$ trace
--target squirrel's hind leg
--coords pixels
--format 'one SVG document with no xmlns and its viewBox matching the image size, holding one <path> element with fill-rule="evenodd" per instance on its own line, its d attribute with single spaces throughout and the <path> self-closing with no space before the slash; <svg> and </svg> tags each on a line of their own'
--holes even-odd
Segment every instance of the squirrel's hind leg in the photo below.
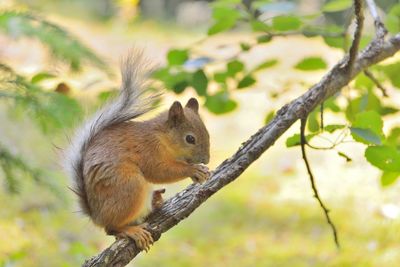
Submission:
<svg viewBox="0 0 400 267">
<path fill-rule="evenodd" d="M 148 251 L 150 247 L 150 245 L 152 245 L 154 241 L 149 231 L 148 231 L 144 228 L 148 225 L 145 223 L 138 225 L 129 225 L 122 227 L 118 229 L 106 229 L 107 234 L 116 236 L 117 240 L 119 238 L 130 238 L 135 241 L 136 245 L 142 250 Z"/>
<path fill-rule="evenodd" d="M 165 188 L 161 188 L 163 189 L 160 189 L 153 191 L 152 196 L 152 203 L 151 201 L 152 210 L 160 209 L 164 202 L 162 195 L 166 191 Z"/>
</svg>

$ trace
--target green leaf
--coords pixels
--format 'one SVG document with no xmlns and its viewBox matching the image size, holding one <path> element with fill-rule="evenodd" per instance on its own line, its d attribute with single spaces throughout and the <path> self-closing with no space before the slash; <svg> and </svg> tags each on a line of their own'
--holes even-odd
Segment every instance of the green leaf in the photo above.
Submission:
<svg viewBox="0 0 400 267">
<path fill-rule="evenodd" d="M 337 37 L 327 36 L 323 36 L 324 43 L 331 47 L 336 48 L 338 48 L 343 49 L 345 42 L 343 37 Z"/>
<path fill-rule="evenodd" d="M 210 111 L 215 114 L 221 114 L 230 112 L 234 110 L 237 106 L 237 104 L 234 100 L 230 99 L 228 94 L 224 91 L 221 91 L 211 96 L 207 96 L 205 105 L 208 109 Z"/>
<path fill-rule="evenodd" d="M 351 132 L 354 140 L 367 144 L 381 144 L 381 139 L 384 137 L 382 129 L 383 127 L 383 121 L 380 115 L 375 111 L 366 111 L 357 114 L 351 128 Z"/>
<path fill-rule="evenodd" d="M 288 138 L 287 138 L 286 142 L 286 146 L 289 147 L 299 146 L 301 143 L 300 134 L 294 134 L 294 135 Z M 316 134 L 309 134 L 311 135 L 306 135 L 305 137 L 308 143 L 314 136 L 318 135 Z"/>
<path fill-rule="evenodd" d="M 382 70 L 389 79 L 393 86 L 400 88 L 400 74 L 399 76 L 400 70 L 400 62 L 396 62 L 396 63 L 384 65 L 382 66 L 378 66 L 378 69 Z"/>
<path fill-rule="evenodd" d="M 371 130 L 375 133 L 379 135 L 384 134 L 382 133 L 383 121 L 380 115 L 375 111 L 371 110 L 372 111 L 365 111 L 357 114 L 355 120 L 352 125 L 353 127 L 366 128 Z"/>
<path fill-rule="evenodd" d="M 245 52 L 250 50 L 251 49 L 251 45 L 247 43 L 240 43 L 241 50 Z"/>
<path fill-rule="evenodd" d="M 299 17 L 291 15 L 286 15 L 284 16 L 278 16 L 273 18 L 272 22 L 272 26 L 274 30 L 279 31 L 292 31 L 297 30 L 302 26 L 302 22 Z"/>
<path fill-rule="evenodd" d="M 272 40 L 272 36 L 270 35 L 260 35 L 262 36 L 258 36 L 257 39 L 257 43 L 259 44 L 263 43 L 267 43 L 271 41 Z"/>
<path fill-rule="evenodd" d="M 357 98 L 351 100 L 347 107 L 345 112 L 346 116 L 346 118 L 350 121 L 354 121 L 357 114 L 364 111 L 375 111 L 382 115 L 382 109 L 381 104 L 379 99 L 372 91 L 368 91 L 367 93 Z"/>
<path fill-rule="evenodd" d="M 184 80 L 182 81 L 180 81 L 176 83 L 172 86 L 172 90 L 177 94 L 179 94 L 183 92 L 189 85 L 188 81 Z"/>
<path fill-rule="evenodd" d="M 228 78 L 228 74 L 225 72 L 217 72 L 219 73 L 215 73 L 214 76 L 214 80 L 219 83 L 223 83 L 223 84 L 225 83 L 227 78 Z"/>
<path fill-rule="evenodd" d="M 371 146 L 366 149 L 365 154 L 366 159 L 373 165 L 378 168 L 385 171 L 396 172 L 400 172 L 400 155 L 399 151 L 392 147 L 386 146 Z"/>
<path fill-rule="evenodd" d="M 168 64 L 172 66 L 175 65 L 181 65 L 187 61 L 189 57 L 188 54 L 188 50 L 183 50 L 173 49 L 175 50 L 170 50 L 167 55 Z"/>
<path fill-rule="evenodd" d="M 396 33 L 400 32 L 400 4 L 397 4 L 393 6 L 387 14 L 386 18 L 385 23 L 386 28 L 388 29 L 390 33 L 396 34 Z"/>
<path fill-rule="evenodd" d="M 47 79 L 55 78 L 56 76 L 52 74 L 44 72 L 39 72 L 41 73 L 38 73 L 31 78 L 31 83 L 35 84 Z"/>
<path fill-rule="evenodd" d="M 381 139 L 379 136 L 369 129 L 365 129 L 361 128 L 350 127 L 351 133 L 354 140 L 365 144 L 373 144 L 380 145 L 381 143 Z"/>
<path fill-rule="evenodd" d="M 275 116 L 275 111 L 270 111 L 266 116 L 264 120 L 264 123 L 267 124 L 272 121 L 272 120 Z"/>
<path fill-rule="evenodd" d="M 220 32 L 228 30 L 234 27 L 236 23 L 236 20 L 228 19 L 226 20 L 224 20 L 218 21 L 210 27 L 207 34 L 211 36 Z"/>
<path fill-rule="evenodd" d="M 371 80 L 371 79 L 366 76 L 362 71 L 356 78 L 355 81 L 355 87 L 361 89 L 366 89 L 371 90 L 374 86 L 375 85 Z"/>
<path fill-rule="evenodd" d="M 236 22 L 240 16 L 241 16 L 239 11 L 233 8 L 225 7 L 215 7 L 213 11 L 213 18 L 215 19 L 215 23 L 210 27 L 208 31 L 208 35 L 213 35 L 220 32 L 230 29 L 235 26 Z"/>
<path fill-rule="evenodd" d="M 251 27 L 254 32 L 267 32 L 271 30 L 269 26 L 263 22 L 258 20 L 251 20 L 250 23 Z"/>
<path fill-rule="evenodd" d="M 297 146 L 301 144 L 301 139 L 300 141 L 301 137 L 300 134 L 294 134 L 294 135 L 288 138 L 287 137 L 286 143 L 286 147 L 292 147 Z"/>
<path fill-rule="evenodd" d="M 296 64 L 295 68 L 300 70 L 307 71 L 311 71 L 325 69 L 327 66 L 326 62 L 321 58 L 319 57 L 308 57 L 306 58 L 305 58 L 298 63 Z"/>
<path fill-rule="evenodd" d="M 320 131 L 320 126 L 318 118 L 319 113 L 320 114 L 318 109 L 313 110 L 308 116 L 307 121 L 307 127 L 310 132 L 316 132 Z"/>
<path fill-rule="evenodd" d="M 325 4 L 324 5 L 322 9 L 323 12 L 336 12 L 348 9 L 352 6 L 352 1 L 350 0 L 332 0 Z"/>
<path fill-rule="evenodd" d="M 272 60 L 268 60 L 258 65 L 253 71 L 254 72 L 268 68 L 270 68 L 274 66 L 278 63 L 278 60 L 276 59 L 270 59 Z"/>
<path fill-rule="evenodd" d="M 229 76 L 233 77 L 238 73 L 244 70 L 244 65 L 241 61 L 235 60 L 233 60 L 227 64 L 227 74 L 229 74 Z"/>
<path fill-rule="evenodd" d="M 323 103 L 324 107 L 324 109 L 328 109 L 332 111 L 333 112 L 340 112 L 341 110 L 341 109 L 336 102 L 336 98 L 334 97 L 332 97 L 330 98 Z"/>
<path fill-rule="evenodd" d="M 247 75 L 245 76 L 238 82 L 237 89 L 242 89 L 248 87 L 249 87 L 254 84 L 255 84 L 256 80 L 250 75 Z"/>
<path fill-rule="evenodd" d="M 164 68 L 157 71 L 156 72 L 153 76 L 154 77 L 159 80 L 163 82 L 165 87 L 168 89 L 173 91 L 178 94 L 182 93 L 190 84 L 192 81 L 192 73 L 187 72 L 183 71 L 178 72 L 172 71 L 168 68 Z"/>
<path fill-rule="evenodd" d="M 393 172 L 385 171 L 382 173 L 381 180 L 381 185 L 384 187 L 388 186 L 396 182 L 396 181 L 400 175 L 400 173 L 398 172 Z"/>
<path fill-rule="evenodd" d="M 327 35 L 323 36 L 324 41 L 328 46 L 336 48 L 344 49 L 345 43 L 344 35 L 344 31 L 343 27 L 339 27 L 338 25 L 328 25 L 324 27 L 324 31 Z"/>
<path fill-rule="evenodd" d="M 212 17 L 216 20 L 225 20 L 229 18 L 231 18 L 236 19 L 240 17 L 240 13 L 237 9 L 229 7 L 220 6 L 218 7 L 214 7 Z"/>
<path fill-rule="evenodd" d="M 208 79 L 203 70 L 199 69 L 201 70 L 197 70 L 193 75 L 192 85 L 195 89 L 197 93 L 199 96 L 203 96 L 207 94 L 208 80 Z"/>
<path fill-rule="evenodd" d="M 152 75 L 152 77 L 161 81 L 164 82 L 168 80 L 170 74 L 168 73 L 170 72 L 168 67 L 164 67 L 164 68 L 157 69 Z"/>
<path fill-rule="evenodd" d="M 328 125 L 324 126 L 324 130 L 330 133 L 334 133 L 333 132 L 340 129 L 343 129 L 347 126 L 343 125 L 337 124 L 331 124 L 333 125 Z"/>
<path fill-rule="evenodd" d="M 387 106 L 383 106 L 380 111 L 380 114 L 384 116 L 385 115 L 393 114 L 399 112 L 399 109 L 394 107 Z"/>
<path fill-rule="evenodd" d="M 385 139 L 385 144 L 391 146 L 396 147 L 400 147 L 400 127 L 396 127 L 392 129 L 391 130 L 386 140 Z"/>
</svg>

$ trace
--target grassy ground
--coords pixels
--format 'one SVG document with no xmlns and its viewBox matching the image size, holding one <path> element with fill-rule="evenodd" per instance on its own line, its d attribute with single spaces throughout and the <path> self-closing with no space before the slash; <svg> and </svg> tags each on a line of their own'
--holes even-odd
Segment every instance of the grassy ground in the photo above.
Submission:
<svg viewBox="0 0 400 267">
<path fill-rule="evenodd" d="M 372 214 L 361 214 L 354 211 L 358 209 L 350 199 L 342 199 L 339 203 L 335 203 L 332 215 L 338 227 L 342 246 L 341 250 L 337 251 L 333 244 L 331 232 L 324 220 L 321 212 L 316 203 L 305 203 L 289 201 L 274 201 L 267 196 L 274 192 L 267 190 L 279 181 L 271 177 L 260 177 L 249 175 L 243 177 L 206 204 L 197 212 L 177 227 L 165 235 L 162 239 L 148 254 L 141 257 L 133 266 L 293 266 L 394 266 L 399 259 L 398 248 L 399 250 L 398 237 L 400 223 L 382 219 Z"/>
<path fill-rule="evenodd" d="M 335 248 L 330 231 L 317 204 L 313 201 L 277 200 L 270 196 L 282 190 L 279 177 L 258 176 L 257 174 L 247 174 L 220 192 L 192 215 L 163 236 L 152 248 L 149 253 L 140 255 L 131 266 L 279 266 L 395 266 L 400 259 L 399 231 L 400 222 L 386 219 L 373 212 L 361 211 L 351 198 L 341 199 L 329 204 L 333 210 L 332 215 L 338 228 L 342 247 L 340 251 Z M 96 229 L 84 219 L 78 217 L 69 210 L 44 204 L 53 202 L 50 195 L 47 199 L 43 194 L 41 200 L 34 205 L 34 198 L 30 196 L 31 204 L 16 205 L 8 200 L 8 214 L 4 212 L 6 200 L 2 195 L 2 211 L 1 228 L 0 257 L 5 267 L 13 263 L 17 266 L 76 266 L 84 259 L 94 254 L 113 240 L 105 238 L 101 231 Z"/>
</svg>

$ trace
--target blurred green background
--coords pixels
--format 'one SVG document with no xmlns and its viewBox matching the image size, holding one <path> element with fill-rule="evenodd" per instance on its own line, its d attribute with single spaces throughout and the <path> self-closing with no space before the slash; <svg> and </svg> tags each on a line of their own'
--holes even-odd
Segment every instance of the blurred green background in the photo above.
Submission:
<svg viewBox="0 0 400 267">
<path fill-rule="evenodd" d="M 0 266 L 78 266 L 113 242 L 113 238 L 106 235 L 80 213 L 73 194 L 68 188 L 70 182 L 61 169 L 62 151 L 74 129 L 83 119 L 116 92 L 119 82 L 118 63 L 133 45 L 142 47 L 149 58 L 160 66 L 151 85 L 152 89 L 165 91 L 159 111 L 165 109 L 176 99 L 184 101 L 195 95 L 203 105 L 201 112 L 211 135 L 211 169 L 238 150 L 241 143 L 263 126 L 283 104 L 295 98 L 321 79 L 325 72 L 340 60 L 349 45 L 353 31 L 351 1 L 343 0 L 321 1 L 270 1 L 96 0 L 2 0 L 0 5 L 0 192 Z M 365 148 L 383 144 L 398 149 L 399 121 L 397 113 L 400 102 L 399 55 L 370 70 L 385 87 L 390 98 L 382 98 L 380 89 L 362 74 L 338 95 L 326 102 L 324 116 L 325 125 L 335 125 L 330 130 L 321 126 L 320 114 L 316 111 L 310 116 L 308 134 L 314 145 L 325 147 L 336 144 L 331 150 L 309 150 L 309 155 L 321 196 L 331 211 L 331 215 L 337 227 L 342 247 L 339 252 L 335 247 L 330 230 L 316 201 L 313 197 L 299 147 L 289 141 L 300 130 L 297 123 L 269 150 L 237 180 L 219 192 L 180 224 L 164 234 L 148 253 L 142 253 L 128 266 L 397 266 L 400 261 L 400 186 L 396 181 L 400 171 L 377 167 L 373 158 L 364 157 Z M 400 31 L 400 6 L 398 1 L 379 1 L 379 10 L 391 34 Z M 362 42 L 363 47 L 374 36 L 373 20 L 366 13 L 366 26 Z M 185 181 L 167 187 L 167 196 L 172 196 L 191 182 Z M 365 130 L 361 133 L 352 131 L 351 125 Z M 363 119 L 371 121 L 367 128 L 362 125 Z"/>
</svg>

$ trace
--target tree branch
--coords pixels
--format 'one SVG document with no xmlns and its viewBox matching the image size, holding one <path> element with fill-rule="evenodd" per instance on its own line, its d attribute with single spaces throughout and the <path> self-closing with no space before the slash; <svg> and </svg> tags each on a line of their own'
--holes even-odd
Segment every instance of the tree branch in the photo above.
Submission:
<svg viewBox="0 0 400 267">
<path fill-rule="evenodd" d="M 354 0 L 354 8 L 356 19 L 356 29 L 354 35 L 353 41 L 349 51 L 349 55 L 346 67 L 349 72 L 351 72 L 353 65 L 358 53 L 359 44 L 361 39 L 361 35 L 363 27 L 364 20 L 363 9 L 363 0 Z"/>
<path fill-rule="evenodd" d="M 310 181 L 312 190 L 314 195 L 323 211 L 327 222 L 331 228 L 333 233 L 335 243 L 337 248 L 339 249 L 340 247 L 337 230 L 335 225 L 331 219 L 329 214 L 329 210 L 323 202 L 320 196 L 317 188 L 316 185 L 315 179 L 310 166 L 306 153 L 305 145 L 307 144 L 307 141 L 305 137 L 305 129 L 307 120 L 307 116 L 306 118 L 301 119 L 300 131 L 301 149 L 302 157 L 305 164 Z"/>
<path fill-rule="evenodd" d="M 374 19 L 374 23 L 376 31 L 376 35 L 377 39 L 384 39 L 387 33 L 387 30 L 384 25 L 380 18 L 379 14 L 378 14 L 376 5 L 374 1 L 375 0 L 366 0 L 368 8 L 373 19 Z"/>
<path fill-rule="evenodd" d="M 376 39 L 381 42 L 383 42 L 385 37 L 388 32 L 378 13 L 376 4 L 375 4 L 374 0 L 366 0 L 368 8 L 372 17 L 374 20 L 375 29 L 376 33 Z M 373 75 L 367 68 L 364 72 L 364 73 L 371 81 L 375 83 L 375 84 L 381 91 L 384 97 L 388 97 L 386 89 L 382 86 L 382 85 Z"/>
<path fill-rule="evenodd" d="M 343 68 L 348 58 L 343 59 L 337 64 L 323 77 L 321 81 L 312 87 L 304 94 L 283 107 L 278 111 L 276 116 L 269 124 L 262 128 L 240 147 L 238 151 L 230 158 L 224 161 L 213 173 L 209 180 L 201 185 L 191 185 L 166 202 L 162 207 L 149 215 L 147 219 L 148 227 L 155 241 L 159 239 L 161 235 L 187 217 L 197 208 L 216 192 L 239 177 L 248 166 L 261 156 L 294 122 L 310 113 L 315 107 L 334 94 L 347 84 L 359 73 L 368 67 L 394 55 L 400 48 L 400 33 L 386 42 L 380 43 L 375 40 L 370 43 L 366 49 L 359 54 L 350 73 Z M 126 266 L 140 251 L 132 240 L 122 239 L 116 241 L 109 247 L 99 254 L 86 261 L 83 266 Z"/>
<path fill-rule="evenodd" d="M 335 225 L 331 219 L 329 214 L 329 210 L 323 202 L 319 194 L 316 184 L 314 176 L 312 172 L 311 167 L 308 160 L 305 147 L 307 143 L 305 136 L 305 128 L 307 120 L 307 116 L 301 119 L 300 133 L 301 145 L 301 151 L 303 160 L 305 164 L 314 196 L 318 202 L 324 213 L 327 222 L 331 228 L 333 233 L 335 244 L 339 250 L 340 247 L 337 230 Z M 356 19 L 356 28 L 352 44 L 350 48 L 349 55 L 347 63 L 345 67 L 348 73 L 351 74 L 354 64 L 354 62 L 358 54 L 359 45 L 361 37 L 363 26 L 364 21 L 362 0 L 354 0 L 354 8 Z M 321 129 L 323 129 L 323 101 L 320 108 L 321 110 Z"/>
<path fill-rule="evenodd" d="M 385 87 L 383 87 L 383 86 L 375 77 L 367 68 L 365 71 L 364 69 L 364 74 L 381 90 L 382 94 L 384 97 L 388 97 L 387 91 Z"/>
</svg>

